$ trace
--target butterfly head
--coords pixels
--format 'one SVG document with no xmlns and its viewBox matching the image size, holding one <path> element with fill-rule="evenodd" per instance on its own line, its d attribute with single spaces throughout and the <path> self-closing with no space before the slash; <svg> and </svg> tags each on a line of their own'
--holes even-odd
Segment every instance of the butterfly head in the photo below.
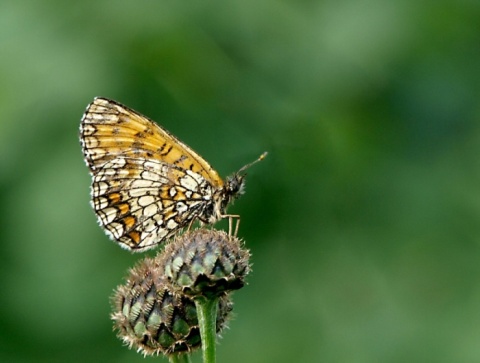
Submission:
<svg viewBox="0 0 480 363">
<path fill-rule="evenodd" d="M 233 173 L 234 174 L 226 178 L 224 195 L 225 195 L 224 207 L 226 208 L 227 205 L 234 200 L 244 193 L 245 181 L 246 174 Z"/>
<path fill-rule="evenodd" d="M 226 178 L 224 194 L 224 199 L 222 203 L 222 212 L 225 213 L 225 210 L 229 203 L 230 203 L 244 193 L 245 181 L 246 174 L 245 171 L 247 169 L 258 162 L 262 160 L 267 156 L 267 152 L 264 152 L 259 158 L 252 162 L 244 166 L 237 172 L 230 176 Z"/>
<path fill-rule="evenodd" d="M 212 199 L 212 203 L 208 203 L 203 215 L 202 221 L 209 224 L 213 224 L 220 219 L 226 214 L 226 210 L 229 204 L 239 197 L 244 191 L 245 178 L 246 176 L 245 170 L 254 164 L 266 157 L 267 153 L 265 151 L 257 160 L 242 167 L 239 171 L 226 178 L 225 183 L 223 188 L 217 190 Z"/>
</svg>

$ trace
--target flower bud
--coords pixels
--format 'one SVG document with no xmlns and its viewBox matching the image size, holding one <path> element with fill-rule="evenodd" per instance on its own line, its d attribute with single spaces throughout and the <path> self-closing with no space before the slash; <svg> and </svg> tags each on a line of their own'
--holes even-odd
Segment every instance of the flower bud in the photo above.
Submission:
<svg viewBox="0 0 480 363">
<path fill-rule="evenodd" d="M 199 296 L 218 296 L 225 292 L 236 290 L 244 286 L 246 276 L 250 269 L 249 262 L 250 252 L 243 247 L 243 243 L 237 238 L 233 237 L 222 231 L 203 229 L 198 229 L 191 232 L 184 233 L 167 246 L 163 254 L 159 257 L 158 264 L 164 268 L 164 274 L 173 287 L 182 293 L 192 297 Z"/>
<path fill-rule="evenodd" d="M 201 347 L 201 342 L 196 309 L 193 299 L 187 296 L 176 294 L 165 279 L 163 273 L 155 259 L 146 258 L 130 271 L 126 283 L 117 288 L 112 299 L 114 312 L 112 318 L 119 337 L 131 348 L 135 348 L 146 356 L 163 353 L 167 355 L 191 351 Z M 227 295 L 222 295 L 219 300 L 217 319 L 217 334 L 225 327 L 232 308 L 232 303 Z"/>
</svg>

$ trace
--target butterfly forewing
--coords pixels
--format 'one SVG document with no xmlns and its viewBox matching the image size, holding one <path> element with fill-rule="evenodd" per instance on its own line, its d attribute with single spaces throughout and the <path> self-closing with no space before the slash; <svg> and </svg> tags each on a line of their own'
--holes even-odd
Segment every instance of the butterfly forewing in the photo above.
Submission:
<svg viewBox="0 0 480 363">
<path fill-rule="evenodd" d="M 119 156 L 125 156 L 138 157 L 146 159 L 156 159 L 183 169 L 192 171 L 201 175 L 217 188 L 223 186 L 223 182 L 216 171 L 201 157 L 194 151 L 167 131 L 146 117 L 114 101 L 103 98 L 96 98 L 87 108 L 82 121 L 80 136 L 85 157 L 88 165 L 93 173 L 107 161 Z"/>
</svg>

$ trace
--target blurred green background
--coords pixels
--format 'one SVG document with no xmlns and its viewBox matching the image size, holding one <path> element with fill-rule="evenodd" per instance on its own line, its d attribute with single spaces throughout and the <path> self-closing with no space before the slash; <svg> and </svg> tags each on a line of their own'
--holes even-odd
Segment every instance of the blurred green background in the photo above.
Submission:
<svg viewBox="0 0 480 363">
<path fill-rule="evenodd" d="M 123 346 L 111 330 L 109 296 L 140 255 L 131 255 L 109 240 L 98 226 L 89 204 L 89 174 L 83 161 L 78 138 L 80 117 L 95 95 L 113 98 L 149 116 L 201 153 L 224 177 L 267 150 L 270 156 L 249 171 L 246 194 L 228 211 L 242 215 L 240 233 L 253 253 L 253 267 L 248 286 L 235 294 L 235 316 L 218 347 L 218 362 L 480 362 L 480 2 L 475 0 L 405 1 L 355 0 L 335 1 L 81 1 L 2 1 L 0 5 L 0 214 L 2 222 L 0 252 L 0 362 L 125 362 L 168 361 L 163 358 L 145 358 Z"/>
</svg>

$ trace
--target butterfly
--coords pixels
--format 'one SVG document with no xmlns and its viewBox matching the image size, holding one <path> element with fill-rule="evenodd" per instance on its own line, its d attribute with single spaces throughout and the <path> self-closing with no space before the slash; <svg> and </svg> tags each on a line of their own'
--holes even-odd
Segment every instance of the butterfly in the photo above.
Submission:
<svg viewBox="0 0 480 363">
<path fill-rule="evenodd" d="M 108 235 L 126 249 L 136 252 L 147 250 L 160 244 L 197 220 L 204 224 L 212 224 L 223 218 L 229 218 L 229 228 L 231 233 L 233 216 L 239 219 L 239 215 L 226 215 L 227 206 L 243 193 L 244 187 L 245 170 L 267 156 L 266 152 L 253 162 L 244 166 L 237 172 L 223 180 L 207 161 L 185 144 L 150 119 L 115 101 L 97 97 L 87 108 L 81 120 L 80 133 L 80 140 L 85 160 L 92 176 L 91 193 L 91 203 L 100 224 Z M 238 228 L 237 222 L 235 234 Z"/>
</svg>

